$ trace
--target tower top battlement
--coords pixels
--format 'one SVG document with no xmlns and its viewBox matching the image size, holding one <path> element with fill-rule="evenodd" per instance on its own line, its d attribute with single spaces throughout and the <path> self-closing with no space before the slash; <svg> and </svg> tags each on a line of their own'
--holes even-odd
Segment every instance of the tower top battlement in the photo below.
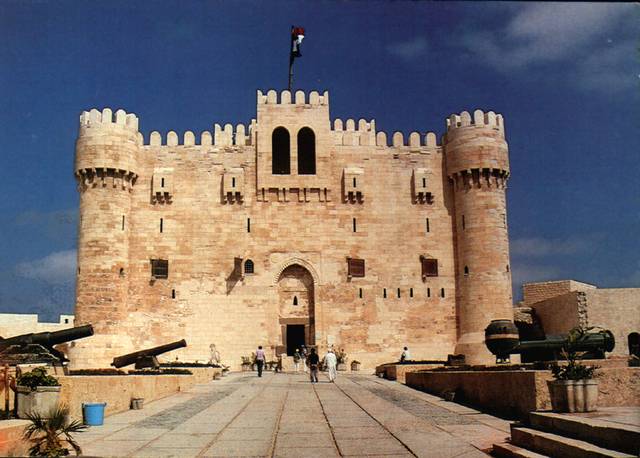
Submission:
<svg viewBox="0 0 640 458">
<path fill-rule="evenodd" d="M 486 113 L 479 109 L 478 109 L 473 112 L 473 118 L 468 111 L 464 111 L 459 114 L 451 114 L 446 120 L 447 133 L 460 128 L 469 127 L 488 127 L 498 130 L 504 138 L 504 121 L 502 115 L 491 111 L 486 112 Z"/>
<path fill-rule="evenodd" d="M 257 90 L 257 104 L 260 105 L 264 104 L 279 105 L 303 105 L 307 104 L 312 106 L 329 105 L 329 92 L 325 90 L 321 96 L 318 91 L 310 91 L 307 99 L 305 92 L 301 90 L 295 91 L 293 99 L 291 92 L 288 90 L 281 91 L 279 101 L 277 90 L 271 89 L 266 92 L 266 96 L 261 90 Z"/>
<path fill-rule="evenodd" d="M 95 108 L 88 111 L 83 111 L 80 115 L 79 121 L 80 123 L 80 134 L 86 133 L 87 129 L 92 129 L 103 128 L 127 130 L 136 133 L 138 132 L 138 125 L 139 121 L 137 116 L 132 113 L 127 113 L 122 109 L 118 109 L 115 113 L 109 108 L 105 108 L 101 111 Z"/>
</svg>

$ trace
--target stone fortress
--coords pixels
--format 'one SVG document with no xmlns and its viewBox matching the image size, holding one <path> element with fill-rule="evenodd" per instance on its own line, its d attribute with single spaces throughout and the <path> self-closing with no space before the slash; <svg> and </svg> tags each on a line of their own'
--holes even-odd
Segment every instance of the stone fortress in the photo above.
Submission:
<svg viewBox="0 0 640 458">
<path fill-rule="evenodd" d="M 492 319 L 513 319 L 505 191 L 510 169 L 502 115 L 478 110 L 449 116 L 440 143 L 435 133 L 392 134 L 376 131 L 375 121 L 330 119 L 328 94 L 268 90 L 267 94 L 257 91 L 257 115 L 248 126 L 217 125 L 200 135 L 152 132 L 147 142 L 139 131 L 137 115 L 96 109 L 81 114 L 74 170 L 80 195 L 80 217 L 75 325 L 92 323 L 97 335 L 71 344 L 70 355 L 74 367 L 107 367 L 113 356 L 185 338 L 189 346 L 169 356 L 184 361 L 209 361 L 213 343 L 226 363 L 235 368 L 261 344 L 272 355 L 291 352 L 302 344 L 317 346 L 321 352 L 333 345 L 368 367 L 398 358 L 403 346 L 409 346 L 414 359 L 446 359 L 448 354 L 465 354 L 469 363 L 493 363 L 495 359 L 484 346 L 484 329 Z"/>
</svg>

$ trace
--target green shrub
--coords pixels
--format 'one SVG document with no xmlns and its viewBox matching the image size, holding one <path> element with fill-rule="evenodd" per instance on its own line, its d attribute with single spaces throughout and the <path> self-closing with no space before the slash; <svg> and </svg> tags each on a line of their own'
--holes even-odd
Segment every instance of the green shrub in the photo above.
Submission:
<svg viewBox="0 0 640 458">
<path fill-rule="evenodd" d="M 17 385 L 31 388 L 31 390 L 35 391 L 36 387 L 43 386 L 60 386 L 60 384 L 56 378 L 47 374 L 46 369 L 42 367 L 38 367 L 29 372 L 22 374 L 17 380 Z"/>
</svg>

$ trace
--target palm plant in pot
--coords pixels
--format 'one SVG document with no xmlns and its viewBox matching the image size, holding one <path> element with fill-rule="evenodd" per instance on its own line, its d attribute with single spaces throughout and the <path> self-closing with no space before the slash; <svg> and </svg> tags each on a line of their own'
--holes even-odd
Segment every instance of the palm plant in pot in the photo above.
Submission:
<svg viewBox="0 0 640 458">
<path fill-rule="evenodd" d="M 30 456 L 47 457 L 56 457 L 69 455 L 70 451 L 66 446 L 70 446 L 75 452 L 79 456 L 82 452 L 80 447 L 71 434 L 84 431 L 87 427 L 77 420 L 69 421 L 69 408 L 66 406 L 55 406 L 48 413 L 46 418 L 36 412 L 27 414 L 27 418 L 32 422 L 24 429 L 24 439 L 30 442 L 32 445 L 29 451 Z"/>
<path fill-rule="evenodd" d="M 553 412 L 589 412 L 597 410 L 598 388 L 598 383 L 595 379 L 597 366 L 588 366 L 579 362 L 584 353 L 575 352 L 575 345 L 593 328 L 574 328 L 568 335 L 567 343 L 562 352 L 568 363 L 562 365 L 554 364 L 551 368 L 554 380 L 548 382 Z"/>
</svg>

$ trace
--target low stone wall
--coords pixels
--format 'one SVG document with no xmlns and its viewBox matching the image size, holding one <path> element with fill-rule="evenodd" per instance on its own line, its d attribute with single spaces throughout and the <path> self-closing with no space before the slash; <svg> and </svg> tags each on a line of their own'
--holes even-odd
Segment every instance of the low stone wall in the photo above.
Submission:
<svg viewBox="0 0 640 458">
<path fill-rule="evenodd" d="M 406 383 L 406 373 L 413 372 L 441 367 L 443 367 L 443 364 L 395 364 L 384 364 L 376 367 L 376 375 L 381 376 L 389 380 L 395 380 L 401 383 Z"/>
<path fill-rule="evenodd" d="M 0 456 L 5 457 L 16 457 L 27 456 L 29 447 L 28 443 L 22 440 L 22 436 L 25 428 L 31 423 L 25 420 L 2 420 L 0 423 Z"/>
<path fill-rule="evenodd" d="M 137 375 L 115 376 L 62 376 L 57 378 L 61 384 L 61 390 L 60 401 L 70 407 L 71 418 L 82 420 L 82 403 L 95 402 L 107 402 L 105 416 L 130 409 L 131 398 L 144 398 L 146 403 L 187 389 L 194 385 L 208 382 L 214 378 L 215 374 L 221 374 L 221 369 L 215 368 L 186 368 L 194 374 L 190 375 Z"/>
<path fill-rule="evenodd" d="M 551 409 L 547 380 L 553 380 L 550 370 L 528 370 L 526 371 L 429 371 L 406 373 L 406 384 L 413 388 L 440 396 L 447 392 L 455 392 L 458 400 L 486 411 L 513 418 L 525 418 L 530 411 Z M 598 371 L 599 393 L 598 406 L 640 406 L 640 368 L 603 368 Z"/>
</svg>

